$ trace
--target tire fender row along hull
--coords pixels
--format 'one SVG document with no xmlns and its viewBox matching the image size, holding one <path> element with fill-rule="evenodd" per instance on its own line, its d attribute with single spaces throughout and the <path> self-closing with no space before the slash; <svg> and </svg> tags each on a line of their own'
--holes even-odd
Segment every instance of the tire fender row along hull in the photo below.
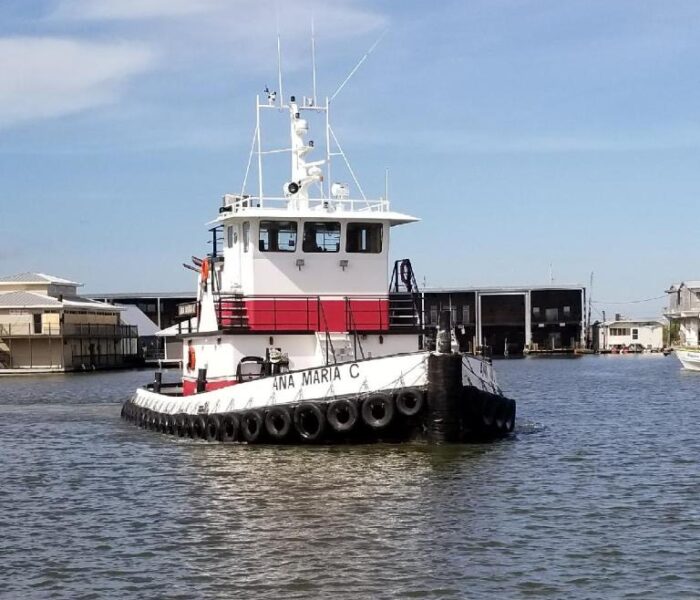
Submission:
<svg viewBox="0 0 700 600">
<path fill-rule="evenodd" d="M 314 443 L 339 441 L 373 441 L 384 436 L 389 439 L 423 431 L 423 410 L 426 405 L 425 392 L 419 388 L 405 388 L 393 393 L 380 392 L 354 397 L 343 397 L 320 401 L 307 401 L 294 405 L 281 404 L 263 408 L 224 413 L 202 414 L 165 414 L 140 406 L 129 400 L 122 406 L 121 417 L 140 427 L 179 437 L 186 437 L 208 441 L 260 443 Z"/>
<path fill-rule="evenodd" d="M 316 443 L 390 441 L 425 439 L 433 443 L 482 441 L 506 437 L 515 430 L 516 402 L 502 395 L 461 384 L 461 365 L 457 356 L 443 355 L 429 363 L 429 384 L 425 387 L 403 387 L 391 393 L 382 391 L 357 396 L 270 406 L 233 412 L 206 414 L 165 414 L 140 406 L 129 400 L 122 406 L 121 417 L 141 427 L 171 435 L 208 441 L 260 443 Z"/>
</svg>

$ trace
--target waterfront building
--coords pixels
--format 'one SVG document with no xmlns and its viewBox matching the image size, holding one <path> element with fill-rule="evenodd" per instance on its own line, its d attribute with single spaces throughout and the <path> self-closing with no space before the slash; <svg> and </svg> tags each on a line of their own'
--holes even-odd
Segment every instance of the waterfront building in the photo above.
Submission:
<svg viewBox="0 0 700 600">
<path fill-rule="evenodd" d="M 680 344 L 687 347 L 695 347 L 700 346 L 700 281 L 688 281 L 673 285 L 666 291 L 668 295 L 668 306 L 664 315 L 673 323 L 677 324 Z"/>
<path fill-rule="evenodd" d="M 657 319 L 626 319 L 618 315 L 615 320 L 595 323 L 592 329 L 593 333 L 593 349 L 600 352 L 629 351 L 637 352 L 645 350 L 660 351 L 664 346 L 664 321 Z"/>
<path fill-rule="evenodd" d="M 516 286 L 427 289 L 423 291 L 424 322 L 429 327 L 436 326 L 440 310 L 450 309 L 457 340 L 462 351 L 486 350 L 496 355 L 530 353 L 569 353 L 585 345 L 585 312 L 586 294 L 585 287 L 578 285 L 514 287 Z"/>
<path fill-rule="evenodd" d="M 78 283 L 65 279 L 40 273 L 22 273 L 0 278 L 0 373 L 14 373 L 26 371 L 41 372 L 53 372 L 116 367 L 126 364 L 138 357 L 138 335 L 136 327 L 123 324 L 120 317 L 121 308 L 82 297 L 77 293 Z"/>
</svg>

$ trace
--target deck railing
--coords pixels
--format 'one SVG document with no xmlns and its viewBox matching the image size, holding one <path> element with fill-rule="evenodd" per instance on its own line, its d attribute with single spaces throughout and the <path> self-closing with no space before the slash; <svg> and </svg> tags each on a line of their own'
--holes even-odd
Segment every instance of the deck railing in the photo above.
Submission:
<svg viewBox="0 0 700 600">
<path fill-rule="evenodd" d="M 314 332 L 330 331 L 386 332 L 394 330 L 410 330 L 420 328 L 421 319 L 412 294 L 395 294 L 379 296 L 284 296 L 219 294 L 215 299 L 216 310 L 219 326 L 223 330 L 240 330 Z"/>
<path fill-rule="evenodd" d="M 236 213 L 257 209 L 287 209 L 297 206 L 302 200 L 290 197 L 266 197 L 225 195 L 223 206 L 219 209 L 221 213 L 231 212 Z M 336 210 L 340 210 L 356 212 L 389 212 L 389 200 L 380 199 L 320 198 L 311 198 L 302 202 L 308 203 L 308 207 L 313 209 L 331 207 Z"/>
<path fill-rule="evenodd" d="M 138 338 L 138 326 L 124 325 L 82 324 L 54 324 L 37 326 L 33 323 L 15 323 L 13 324 L 0 324 L 0 336 L 5 338 L 34 336 L 39 337 L 65 337 Z"/>
</svg>

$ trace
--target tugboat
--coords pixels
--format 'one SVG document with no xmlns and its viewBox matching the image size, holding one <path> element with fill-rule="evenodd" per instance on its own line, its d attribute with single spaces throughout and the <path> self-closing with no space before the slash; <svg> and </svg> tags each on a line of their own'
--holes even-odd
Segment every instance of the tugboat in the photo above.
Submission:
<svg viewBox="0 0 700 600">
<path fill-rule="evenodd" d="M 224 196 L 216 218 L 211 222 L 212 248 L 205 258 L 194 257 L 186 267 L 197 270 L 197 301 L 179 306 L 179 335 L 183 345 L 182 381 L 166 384 L 157 372 L 154 382 L 138 389 L 122 408 L 122 417 L 139 425 L 166 434 L 226 442 L 269 443 L 335 443 L 385 441 L 467 442 L 491 440 L 507 436 L 514 430 L 516 406 L 499 388 L 490 359 L 457 351 L 449 311 L 440 314 L 438 331 L 424 327 L 420 294 L 410 260 L 395 261 L 389 278 L 389 251 L 391 228 L 419 221 L 414 217 L 391 210 L 388 198 L 366 199 L 329 123 L 329 100 L 318 106 L 314 97 L 286 101 L 266 89 L 267 101 L 256 100 L 256 129 L 241 194 Z M 263 157 L 285 151 L 291 156 L 291 175 L 279 197 L 265 195 L 263 191 Z M 267 111 L 288 116 L 291 147 L 278 150 L 263 148 L 260 116 Z M 359 192 L 359 198 L 351 199 L 348 184 L 331 181 L 331 158 L 342 156 Z M 325 124 L 325 157 L 307 160 L 317 147 L 307 138 L 312 118 Z M 244 193 L 253 160 L 257 159 L 258 195 Z"/>
</svg>

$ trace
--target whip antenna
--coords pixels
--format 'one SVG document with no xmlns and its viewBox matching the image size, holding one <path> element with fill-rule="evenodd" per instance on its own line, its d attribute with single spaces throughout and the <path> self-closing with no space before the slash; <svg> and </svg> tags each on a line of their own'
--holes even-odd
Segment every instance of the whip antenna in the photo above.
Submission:
<svg viewBox="0 0 700 600">
<path fill-rule="evenodd" d="M 374 43 L 355 66 L 348 75 L 343 81 L 332 95 L 329 101 L 333 100 L 343 88 L 346 84 L 360 67 L 374 50 L 386 34 L 389 29 L 385 29 Z"/>
<path fill-rule="evenodd" d="M 312 14 L 311 25 L 311 41 L 312 63 L 312 80 L 313 92 L 312 97 L 314 106 L 316 106 L 317 100 L 316 75 L 315 45 L 315 34 L 314 19 Z"/>
<path fill-rule="evenodd" d="M 281 44 L 279 26 L 279 14 L 277 11 L 277 43 L 278 65 L 278 82 L 280 102 L 280 107 L 284 106 L 284 98 L 282 80 L 281 52 Z"/>
</svg>

